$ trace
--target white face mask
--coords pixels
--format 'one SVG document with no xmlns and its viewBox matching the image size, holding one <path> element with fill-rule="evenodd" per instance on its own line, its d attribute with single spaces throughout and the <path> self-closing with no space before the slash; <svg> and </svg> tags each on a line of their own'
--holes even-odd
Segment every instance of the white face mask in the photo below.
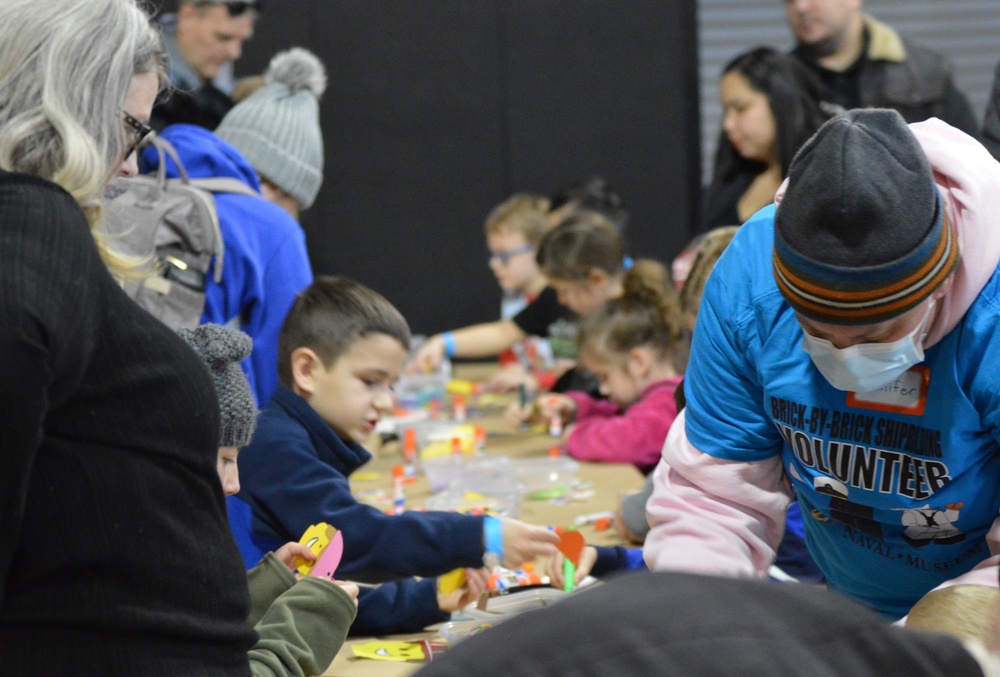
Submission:
<svg viewBox="0 0 1000 677">
<path fill-rule="evenodd" d="M 890 343 L 866 343 L 853 345 L 842 349 L 836 348 L 830 341 L 812 336 L 805 331 L 802 347 L 810 356 L 815 366 L 834 388 L 845 391 L 860 392 L 872 392 L 891 383 L 913 365 L 920 363 L 924 360 L 923 343 L 926 336 L 925 328 L 936 302 L 932 299 L 924 316 L 918 325 L 904 337 Z"/>
</svg>

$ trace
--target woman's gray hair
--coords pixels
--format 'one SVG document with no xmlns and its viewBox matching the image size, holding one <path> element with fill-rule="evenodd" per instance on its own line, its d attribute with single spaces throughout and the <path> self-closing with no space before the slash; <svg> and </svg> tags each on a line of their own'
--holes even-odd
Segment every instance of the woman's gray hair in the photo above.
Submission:
<svg viewBox="0 0 1000 677">
<path fill-rule="evenodd" d="M 1 0 L 0 11 L 0 169 L 29 174 L 53 181 L 70 193 L 83 209 L 99 244 L 98 228 L 101 218 L 101 196 L 107 182 L 115 175 L 126 143 L 123 108 L 133 75 L 154 72 L 164 82 L 166 58 L 158 32 L 150 25 L 150 15 L 133 0 Z M 101 247 L 105 260 L 114 267 L 115 257 Z"/>
</svg>

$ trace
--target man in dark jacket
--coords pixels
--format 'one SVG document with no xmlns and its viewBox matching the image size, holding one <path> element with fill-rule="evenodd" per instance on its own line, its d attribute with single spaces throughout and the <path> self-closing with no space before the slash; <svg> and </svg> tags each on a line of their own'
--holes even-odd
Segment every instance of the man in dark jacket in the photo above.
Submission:
<svg viewBox="0 0 1000 677">
<path fill-rule="evenodd" d="M 829 89 L 831 100 L 847 109 L 865 107 L 893 108 L 908 122 L 917 122 L 934 116 L 975 137 L 979 137 L 979 126 L 968 99 L 955 85 L 949 59 L 938 53 L 900 37 L 896 31 L 862 12 L 862 0 L 786 0 L 788 20 L 798 44 L 792 53 L 819 76 Z"/>
<path fill-rule="evenodd" d="M 982 142 L 994 157 L 1000 160 L 1000 64 L 998 64 L 995 74 L 984 118 L 982 133 Z"/>
<path fill-rule="evenodd" d="M 233 84 L 233 62 L 241 56 L 243 42 L 251 38 L 261 4 L 261 0 L 178 0 L 176 14 L 165 14 L 158 21 L 168 55 L 168 75 L 174 88 L 159 99 L 153 111 L 152 126 L 159 131 L 173 123 L 192 124 L 213 130 L 234 104 L 230 96 Z"/>
</svg>

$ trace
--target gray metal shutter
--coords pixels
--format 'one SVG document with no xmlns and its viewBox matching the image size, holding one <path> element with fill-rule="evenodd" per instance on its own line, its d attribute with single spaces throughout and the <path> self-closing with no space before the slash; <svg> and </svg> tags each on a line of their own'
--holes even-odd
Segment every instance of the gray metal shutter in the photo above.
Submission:
<svg viewBox="0 0 1000 677">
<path fill-rule="evenodd" d="M 981 120 L 985 109 L 995 67 L 1000 60 L 1000 0 L 870 0 L 864 3 L 864 11 L 890 25 L 902 35 L 947 55 L 954 65 L 958 85 L 968 96 L 975 112 Z M 784 0 L 698 0 L 702 155 L 703 177 L 710 176 L 715 147 L 721 124 L 721 108 L 718 101 L 718 82 L 721 69 L 736 54 L 758 45 L 768 45 L 788 50 L 793 42 L 787 23 Z"/>
</svg>

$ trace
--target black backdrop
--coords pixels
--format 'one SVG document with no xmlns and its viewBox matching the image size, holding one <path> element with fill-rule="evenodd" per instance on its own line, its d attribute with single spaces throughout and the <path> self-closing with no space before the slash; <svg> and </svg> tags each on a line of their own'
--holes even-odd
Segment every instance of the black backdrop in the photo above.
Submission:
<svg viewBox="0 0 1000 677">
<path fill-rule="evenodd" d="M 500 293 L 487 267 L 483 220 L 493 206 L 517 190 L 547 193 L 590 175 L 602 175 L 619 190 L 632 215 L 627 235 L 630 255 L 670 260 L 688 240 L 696 221 L 700 181 L 695 0 L 270 0 L 236 68 L 239 75 L 261 72 L 275 51 L 298 45 L 314 51 L 326 65 L 330 82 L 320 105 L 325 142 L 325 180 L 315 205 L 301 216 L 315 273 L 346 275 L 374 287 L 399 307 L 418 334 L 497 318 Z"/>
</svg>

